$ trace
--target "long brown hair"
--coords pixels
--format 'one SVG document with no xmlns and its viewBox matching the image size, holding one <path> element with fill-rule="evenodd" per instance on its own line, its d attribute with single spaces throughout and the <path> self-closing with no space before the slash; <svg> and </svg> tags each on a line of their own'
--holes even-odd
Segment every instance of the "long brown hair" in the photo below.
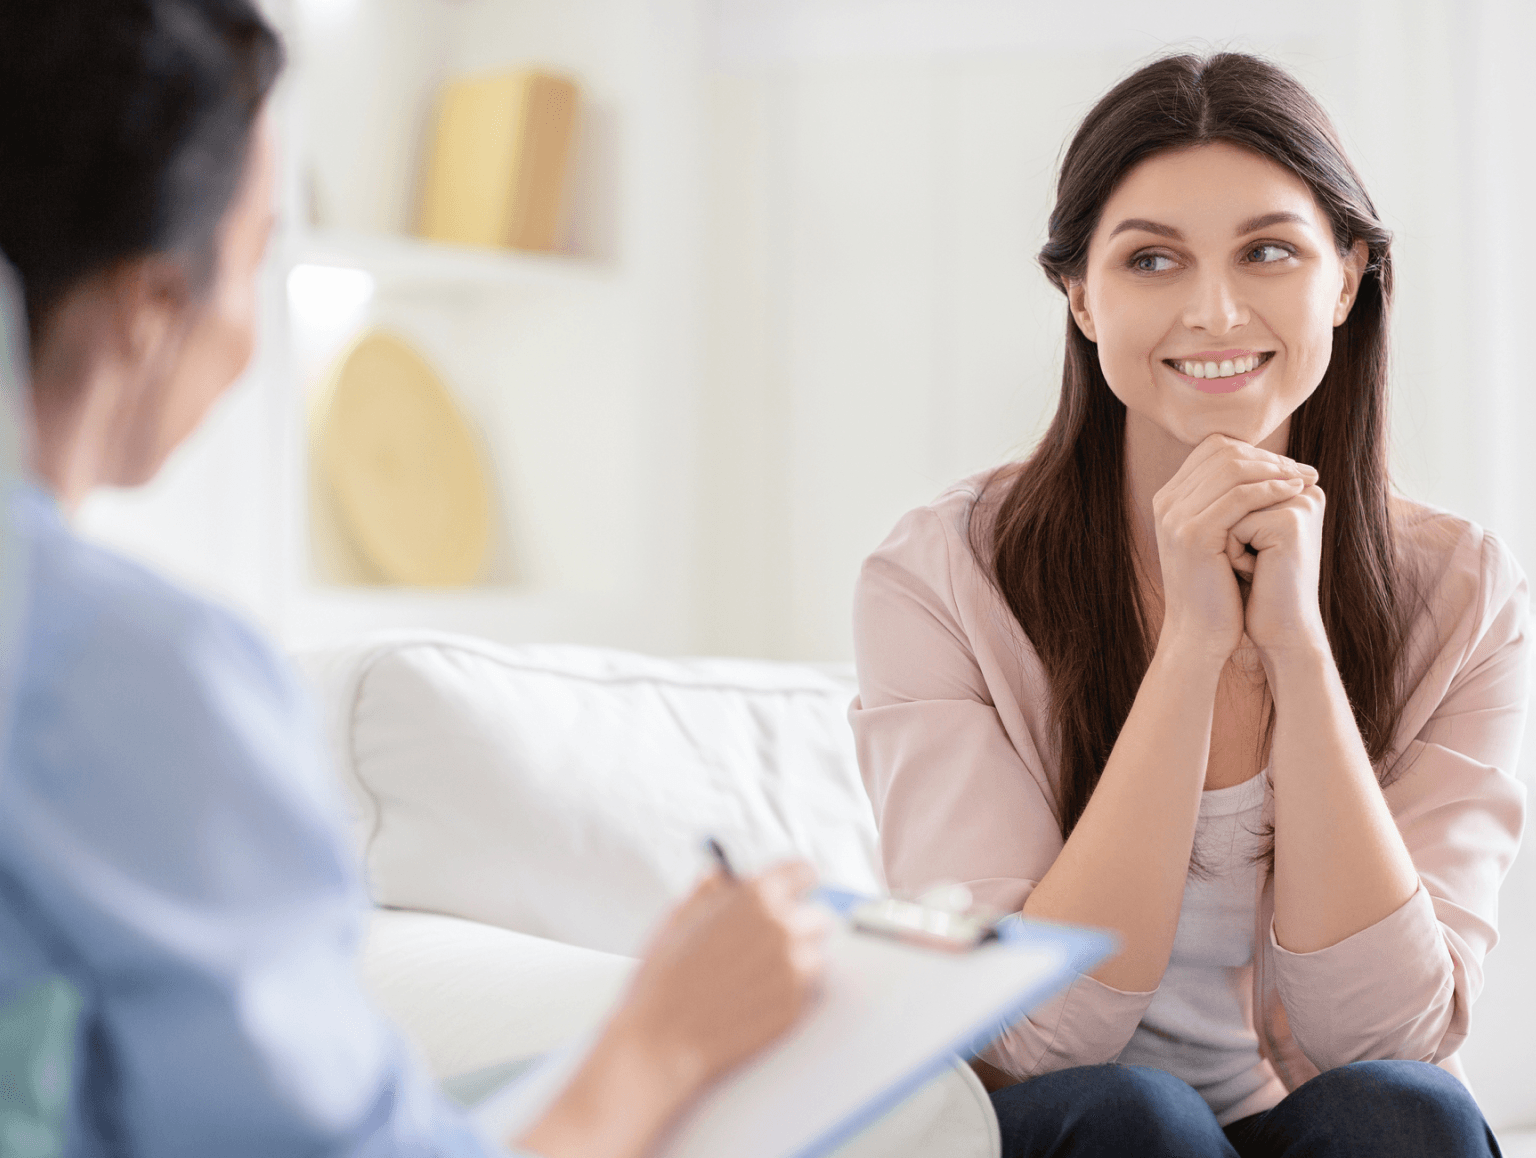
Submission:
<svg viewBox="0 0 1536 1158">
<path fill-rule="evenodd" d="M 1291 417 L 1288 454 L 1318 468 L 1326 494 L 1319 599 L 1331 648 L 1370 758 L 1381 769 L 1402 707 L 1398 671 L 1408 632 L 1390 519 L 1386 447 L 1387 326 L 1392 283 L 1389 232 L 1383 227 L 1326 114 L 1312 96 L 1283 69 L 1244 53 L 1206 56 L 1176 55 L 1154 61 L 1118 84 L 1090 110 L 1065 153 L 1040 264 L 1062 293 L 1084 274 L 1090 239 L 1113 188 L 1132 167 L 1153 154 L 1218 141 L 1234 143 L 1278 163 L 1307 183 L 1330 221 L 1339 253 L 1364 240 L 1369 257 L 1349 319 L 1333 331 L 1331 360 L 1319 386 Z M 982 498 L 992 517 L 972 519 L 973 544 L 1044 665 L 1060 750 L 1059 821 L 1064 837 L 1075 827 L 1101 774 L 1150 662 L 1153 643 L 1136 578 L 1124 463 L 1125 406 L 1110 392 L 1095 349 L 1068 312 L 1062 391 L 1052 423 L 1028 461 L 996 473 Z"/>
</svg>

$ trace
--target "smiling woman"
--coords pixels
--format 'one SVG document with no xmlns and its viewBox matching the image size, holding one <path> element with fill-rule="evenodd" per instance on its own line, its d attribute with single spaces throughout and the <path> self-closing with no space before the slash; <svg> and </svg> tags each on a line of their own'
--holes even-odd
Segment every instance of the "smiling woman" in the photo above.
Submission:
<svg viewBox="0 0 1536 1158">
<path fill-rule="evenodd" d="M 995 908 L 1115 929 L 1123 951 L 1047 1009 L 1015 1025 L 978 1066 L 994 1091 L 1008 1155 L 1485 1155 L 1496 1151 L 1456 1062 L 1495 933 L 1497 888 L 1518 847 L 1524 795 L 1513 774 L 1527 700 L 1527 590 L 1518 566 L 1482 528 L 1392 495 L 1386 469 L 1387 316 L 1391 295 L 1390 240 L 1323 110 L 1290 75 L 1250 55 L 1160 59 L 1115 86 L 1086 116 L 1065 156 L 1041 264 L 1070 307 L 1060 404 L 1032 457 L 961 484 L 905 518 L 863 568 L 854 608 L 860 692 L 851 714 L 894 890 L 959 880 Z"/>
</svg>

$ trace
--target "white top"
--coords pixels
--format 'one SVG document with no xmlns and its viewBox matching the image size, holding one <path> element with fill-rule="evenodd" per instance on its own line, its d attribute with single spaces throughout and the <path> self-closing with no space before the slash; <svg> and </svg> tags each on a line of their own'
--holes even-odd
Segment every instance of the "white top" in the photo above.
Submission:
<svg viewBox="0 0 1536 1158">
<path fill-rule="evenodd" d="M 1268 770 L 1236 786 L 1203 792 L 1195 841 L 1202 874 L 1191 873 L 1186 885 L 1170 962 L 1156 993 L 1118 1062 L 1156 1067 L 1183 1079 L 1200 1093 L 1223 1126 L 1276 1105 L 1287 1090 L 1259 1051 L 1252 1013 L 1251 982 L 1260 854 L 1265 846 L 1261 818 L 1269 778 Z"/>
</svg>

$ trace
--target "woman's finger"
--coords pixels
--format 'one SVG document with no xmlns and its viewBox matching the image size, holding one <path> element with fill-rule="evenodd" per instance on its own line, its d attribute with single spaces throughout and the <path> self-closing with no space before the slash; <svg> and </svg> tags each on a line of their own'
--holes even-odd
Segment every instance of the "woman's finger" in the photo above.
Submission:
<svg viewBox="0 0 1536 1158">
<path fill-rule="evenodd" d="M 1203 510 L 1214 500 L 1218 492 L 1229 487 L 1270 477 L 1300 477 L 1310 484 L 1317 482 L 1317 473 L 1313 467 L 1230 440 L 1231 444 L 1219 446 L 1197 459 L 1193 452 L 1174 477 L 1156 496 L 1154 509 L 1162 512 L 1185 503 L 1186 509 Z M 1200 452 L 1210 443 L 1209 439 L 1196 449 Z"/>
<path fill-rule="evenodd" d="M 817 873 L 813 866 L 802 860 L 789 860 L 774 865 L 763 872 L 756 880 L 757 887 L 768 897 L 780 902 L 795 900 L 815 886 L 817 882 Z"/>
<path fill-rule="evenodd" d="M 1181 482 L 1200 473 L 1214 463 L 1226 459 L 1246 459 L 1252 461 L 1268 462 L 1288 472 L 1293 471 L 1316 476 L 1315 467 L 1222 434 L 1213 434 L 1204 439 L 1191 452 L 1170 481 L 1170 486 L 1175 486 Z"/>
<path fill-rule="evenodd" d="M 792 939 L 798 943 L 820 944 L 830 932 L 834 923 L 831 913 L 821 906 L 802 902 L 782 918 L 784 924 Z"/>
<path fill-rule="evenodd" d="M 1248 548 L 1247 543 L 1229 531 L 1226 546 L 1226 554 L 1234 569 L 1243 574 L 1251 575 L 1256 557 Z"/>
<path fill-rule="evenodd" d="M 1263 510 L 1299 496 L 1306 484 L 1302 479 L 1291 477 L 1265 480 L 1233 487 L 1222 493 L 1191 522 L 1213 532 L 1220 531 L 1224 541 L 1228 534 L 1237 535 L 1236 525 L 1254 512 Z"/>
<path fill-rule="evenodd" d="M 1264 550 L 1302 534 L 1304 525 L 1321 511 L 1324 501 L 1323 491 L 1314 486 L 1308 486 L 1301 492 L 1283 501 L 1250 512 L 1235 522 L 1231 527 L 1230 534 L 1244 544 L 1251 545 L 1257 550 Z"/>
<path fill-rule="evenodd" d="M 1268 460 L 1242 458 L 1213 463 L 1209 469 L 1189 479 L 1182 494 L 1172 498 L 1166 509 L 1174 517 L 1196 517 L 1219 499 L 1222 495 L 1236 487 L 1272 479 L 1299 480 L 1304 484 L 1308 482 L 1308 477 L 1294 469 L 1286 469 Z"/>
</svg>

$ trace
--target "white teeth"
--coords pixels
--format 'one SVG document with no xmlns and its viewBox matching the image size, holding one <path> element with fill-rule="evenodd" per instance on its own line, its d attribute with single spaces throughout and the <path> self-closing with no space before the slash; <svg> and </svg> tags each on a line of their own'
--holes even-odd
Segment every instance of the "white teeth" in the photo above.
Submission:
<svg viewBox="0 0 1536 1158">
<path fill-rule="evenodd" d="M 1223 378 L 1254 371 L 1264 360 L 1264 355 L 1252 355 L 1241 358 L 1221 361 L 1185 361 L 1175 364 L 1181 372 L 1198 379 Z"/>
</svg>

